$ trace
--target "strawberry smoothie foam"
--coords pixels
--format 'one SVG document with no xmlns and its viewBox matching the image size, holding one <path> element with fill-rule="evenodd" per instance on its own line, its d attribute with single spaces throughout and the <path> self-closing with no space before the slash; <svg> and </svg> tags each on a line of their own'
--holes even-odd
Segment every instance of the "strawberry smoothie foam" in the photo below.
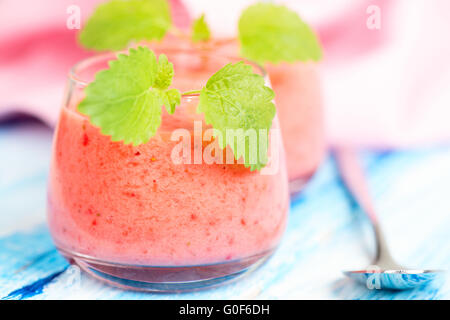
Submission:
<svg viewBox="0 0 450 320">
<path fill-rule="evenodd" d="M 169 116 L 163 109 L 162 123 L 155 136 L 146 144 L 134 146 L 112 141 L 75 110 L 83 94 L 72 93 L 68 103 L 62 109 L 55 135 L 52 163 L 49 182 L 48 206 L 48 218 L 52 235 L 57 246 L 65 252 L 93 257 L 98 260 L 126 264 L 153 266 L 188 266 L 233 261 L 268 252 L 276 247 L 284 230 L 289 206 L 287 176 L 282 150 L 279 171 L 273 175 L 263 175 L 256 171 L 252 172 L 241 164 L 175 164 L 171 158 L 172 151 L 179 141 L 171 141 L 171 130 L 178 128 L 188 129 L 194 142 L 193 120 L 204 121 L 201 115 L 195 113 L 199 97 L 183 98 L 174 115 Z M 182 91 L 199 89 L 213 73 L 224 65 L 203 58 L 189 60 L 190 64 L 180 62 L 189 56 L 178 57 L 181 67 L 177 67 L 177 57 L 167 54 L 175 69 L 174 86 Z M 192 155 L 196 147 L 191 144 Z M 208 127 L 203 121 L 204 130 Z"/>
</svg>

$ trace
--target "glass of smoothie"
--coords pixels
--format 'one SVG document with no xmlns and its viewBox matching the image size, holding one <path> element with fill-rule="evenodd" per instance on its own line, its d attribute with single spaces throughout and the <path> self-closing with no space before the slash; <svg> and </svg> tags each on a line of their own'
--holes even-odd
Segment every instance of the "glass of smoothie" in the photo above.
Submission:
<svg viewBox="0 0 450 320">
<path fill-rule="evenodd" d="M 285 148 L 290 191 L 292 196 L 298 194 L 313 175 L 321 163 L 326 151 L 324 132 L 323 111 L 320 75 L 320 66 L 314 62 L 295 62 L 291 63 L 268 64 L 264 66 L 270 79 L 271 85 L 276 95 L 275 100 Z M 162 43 L 153 43 L 149 45 L 153 48 L 182 48 L 196 46 L 199 50 L 210 51 L 220 54 L 235 56 L 239 55 L 239 42 L 234 38 L 218 38 L 202 43 L 192 43 L 189 38 L 172 37 L 166 37 Z"/>
<path fill-rule="evenodd" d="M 276 103 L 286 155 L 290 191 L 292 196 L 298 194 L 313 175 L 321 163 L 326 150 L 324 131 L 322 97 L 318 64 L 313 62 L 296 62 L 294 63 L 282 63 L 275 65 L 267 65 L 266 67 L 273 89 L 276 94 Z"/>
<path fill-rule="evenodd" d="M 214 286 L 242 275 L 262 264 L 276 248 L 284 231 L 289 207 L 289 194 L 287 172 L 281 135 L 274 134 L 279 128 L 277 115 L 271 130 L 270 154 L 276 154 L 278 161 L 268 172 L 252 171 L 237 162 L 230 164 L 208 164 L 204 161 L 187 163 L 174 161 L 173 153 L 179 143 L 172 134 L 178 129 L 187 130 L 193 140 L 187 146 L 193 159 L 197 153 L 208 147 L 208 142 L 202 141 L 202 135 L 208 127 L 203 118 L 196 110 L 199 100 L 199 94 L 184 95 L 173 116 L 169 116 L 163 108 L 162 122 L 156 134 L 147 143 L 138 146 L 126 145 L 122 142 L 112 142 L 110 137 L 101 134 L 100 129 L 92 125 L 87 117 L 77 112 L 77 105 L 84 99 L 86 86 L 94 80 L 95 73 L 108 67 L 108 61 L 116 58 L 115 52 L 90 58 L 76 65 L 69 74 L 67 91 L 55 133 L 48 191 L 48 220 L 52 236 L 59 251 L 68 259 L 93 276 L 119 287 L 153 291 L 182 291 Z M 204 51 L 173 48 L 154 53 L 165 53 L 174 66 L 175 74 L 172 86 L 184 92 L 197 89 L 206 83 L 209 77 L 229 62 L 235 62 L 241 59 Z M 264 71 L 254 64 L 254 71 L 264 75 Z M 199 134 L 198 126 L 204 128 Z"/>
</svg>

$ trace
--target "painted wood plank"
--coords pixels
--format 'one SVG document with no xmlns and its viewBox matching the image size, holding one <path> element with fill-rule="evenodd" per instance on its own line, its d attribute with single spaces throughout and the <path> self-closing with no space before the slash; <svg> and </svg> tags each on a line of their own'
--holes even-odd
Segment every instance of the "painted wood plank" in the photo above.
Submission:
<svg viewBox="0 0 450 320">
<path fill-rule="evenodd" d="M 69 265 L 55 250 L 45 222 L 46 181 L 51 147 L 51 132 L 37 124 L 14 124 L 0 128 L 0 299 L 174 299 L 230 299 L 235 298 L 254 299 L 299 299 L 303 298 L 338 299 L 450 299 L 450 282 L 437 283 L 429 286 L 399 293 L 369 290 L 342 277 L 341 270 L 365 267 L 373 253 L 373 241 L 367 223 L 349 198 L 338 177 L 334 161 L 330 156 L 300 197 L 292 201 L 287 231 L 277 252 L 263 267 L 251 275 L 232 284 L 214 289 L 184 294 L 147 294 L 111 288 L 79 272 L 77 268 Z M 406 265 L 448 269 L 450 262 L 450 199 L 447 194 L 450 189 L 450 148 L 383 153 L 365 152 L 361 154 L 369 175 L 369 183 L 394 255 Z"/>
</svg>

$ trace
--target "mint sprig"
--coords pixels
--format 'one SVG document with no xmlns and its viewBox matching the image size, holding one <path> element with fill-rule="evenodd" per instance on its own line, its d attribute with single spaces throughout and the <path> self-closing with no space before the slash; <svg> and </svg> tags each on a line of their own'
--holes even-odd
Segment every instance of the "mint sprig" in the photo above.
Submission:
<svg viewBox="0 0 450 320">
<path fill-rule="evenodd" d="M 205 15 L 203 13 L 199 18 L 194 21 L 192 25 L 192 31 L 191 38 L 193 42 L 196 42 L 209 41 L 211 36 L 209 27 L 208 26 L 205 19 Z"/>
<path fill-rule="evenodd" d="M 317 37 L 309 26 L 293 11 L 284 6 L 267 3 L 257 3 L 247 8 L 240 17 L 238 29 L 242 56 L 260 63 L 272 62 L 270 63 L 305 61 L 309 60 L 318 61 L 322 57 L 321 47 Z M 166 34 L 170 28 L 177 30 L 172 24 L 169 5 L 167 0 L 111 0 L 98 6 L 94 13 L 88 20 L 79 37 L 80 44 L 89 49 L 100 50 L 118 50 L 123 49 L 131 43 L 143 40 L 161 40 Z M 212 36 L 203 14 L 192 23 L 191 40 L 195 42 L 208 42 Z"/>
<path fill-rule="evenodd" d="M 112 141 L 122 141 L 126 144 L 138 145 L 148 142 L 158 129 L 161 123 L 161 109 L 164 104 L 169 113 L 173 113 L 176 106 L 180 104 L 181 94 L 177 89 L 169 89 L 174 75 L 174 67 L 162 53 L 158 60 L 153 52 L 145 46 L 136 49 L 130 49 L 128 54 L 119 54 L 117 59 L 109 62 L 109 69 L 98 71 L 93 82 L 85 88 L 86 97 L 78 106 L 78 111 L 88 116 L 92 124 L 100 128 L 102 134 L 111 136 Z M 220 147 L 224 149 L 229 145 L 233 151 L 236 160 L 243 159 L 245 166 L 257 171 L 267 164 L 267 138 L 275 113 L 275 107 L 273 103 L 274 92 L 266 86 L 262 76 L 254 73 L 251 66 L 240 62 L 235 64 L 228 64 L 213 75 L 202 90 L 186 92 L 185 95 L 200 91 L 200 100 L 197 111 L 204 113 L 206 122 L 212 125 L 215 130 L 214 136 L 218 139 Z M 229 130 L 237 134 L 232 141 L 228 139 Z M 256 139 L 251 141 L 251 135 L 246 134 L 252 130 Z"/>
<path fill-rule="evenodd" d="M 242 14 L 239 21 L 239 38 L 241 45 L 241 54 L 248 59 L 261 63 L 270 62 L 274 63 L 285 62 L 304 61 L 311 60 L 316 61 L 320 60 L 322 54 L 320 45 L 316 36 L 310 27 L 300 19 L 300 17 L 293 11 L 282 5 L 278 5 L 267 3 L 258 3 L 247 8 Z"/>
<path fill-rule="evenodd" d="M 168 89 L 171 84 L 174 72 L 173 67 L 165 55 L 160 55 L 158 61 L 154 53 L 145 47 L 129 50 L 129 55 L 119 54 L 117 59 L 109 62 L 109 69 L 103 70 L 97 73 L 94 81 L 85 88 L 86 97 L 78 106 L 78 112 L 87 115 L 92 123 L 100 128 L 102 133 L 111 137 L 112 141 L 122 141 L 126 144 L 140 145 L 147 142 L 155 134 L 161 123 L 161 107 L 165 105 L 169 113 L 173 113 L 176 105 L 180 104 L 180 92 L 175 89 Z"/>
<path fill-rule="evenodd" d="M 124 48 L 133 41 L 138 42 L 142 40 L 159 40 L 163 38 L 172 24 L 169 6 L 167 0 L 113 0 L 98 6 L 93 14 L 88 20 L 83 30 L 79 35 L 79 41 L 85 48 L 97 50 L 119 50 Z"/>
</svg>

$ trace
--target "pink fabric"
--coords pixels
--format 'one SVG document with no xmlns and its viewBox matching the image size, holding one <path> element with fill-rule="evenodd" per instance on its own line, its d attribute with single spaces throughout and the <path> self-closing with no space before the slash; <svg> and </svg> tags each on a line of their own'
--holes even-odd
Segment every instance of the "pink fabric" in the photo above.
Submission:
<svg viewBox="0 0 450 320">
<path fill-rule="evenodd" d="M 296 10 L 317 29 L 325 49 L 325 58 L 322 64 L 327 134 L 331 144 L 379 147 L 406 147 L 450 142 L 450 61 L 450 0 L 352 0 L 286 0 L 277 2 L 285 3 Z M 90 54 L 77 47 L 75 40 L 76 31 L 66 29 L 67 7 L 74 3 L 81 7 L 82 18 L 88 16 L 99 0 L 41 0 L 35 3 L 24 0 L 1 0 L 0 5 L 0 115 L 7 110 L 21 108 L 34 113 L 53 125 L 62 99 L 67 71 L 74 62 Z M 240 10 L 255 1 L 241 0 L 213 1 L 209 0 L 183 0 L 191 16 L 196 17 L 204 11 L 215 36 L 235 36 Z M 381 10 L 381 30 L 370 30 L 365 26 L 369 15 L 366 11 L 369 5 L 377 5 Z M 180 0 L 171 0 L 176 21 L 183 26 L 188 26 L 188 15 L 180 4 Z"/>
<path fill-rule="evenodd" d="M 105 1 L 97 0 L 41 0 L 34 2 L 27 0 L 0 0 L 0 118 L 11 111 L 19 111 L 34 115 L 50 125 L 55 125 L 59 112 L 59 108 L 62 102 L 66 83 L 66 77 L 69 70 L 76 62 L 93 54 L 79 47 L 76 40 L 77 30 L 69 30 L 65 24 L 69 16 L 67 9 L 72 5 L 79 5 L 82 20 L 89 16 L 97 4 Z M 178 26 L 182 28 L 188 26 L 189 18 L 185 9 L 179 4 L 179 0 L 171 0 L 173 14 Z"/>
</svg>

